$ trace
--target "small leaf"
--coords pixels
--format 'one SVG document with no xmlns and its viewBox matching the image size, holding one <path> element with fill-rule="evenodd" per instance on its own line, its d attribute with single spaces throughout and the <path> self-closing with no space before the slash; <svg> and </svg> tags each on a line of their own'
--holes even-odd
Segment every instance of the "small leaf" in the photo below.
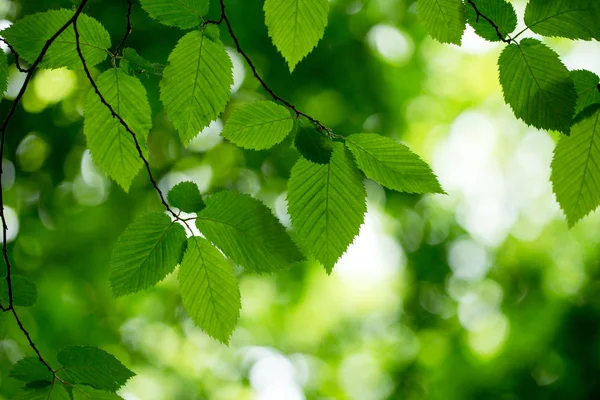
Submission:
<svg viewBox="0 0 600 400">
<path fill-rule="evenodd" d="M 191 237 L 188 242 L 188 247 L 180 266 L 179 273 L 180 290 L 183 304 L 192 320 L 205 332 L 212 337 L 227 344 L 238 320 L 241 307 L 240 293 L 237 281 L 231 267 L 221 253 L 206 240 L 200 237 Z"/>
<path fill-rule="evenodd" d="M 443 43 L 452 43 L 460 46 L 463 33 L 466 27 L 466 17 L 465 6 L 461 0 L 417 0 L 417 10 L 419 18 L 431 36 L 435 39 Z"/>
<path fill-rule="evenodd" d="M 118 120 L 114 118 L 109 110 L 102 102 L 94 90 L 90 90 L 87 96 L 84 118 L 84 132 L 92 158 L 95 162 L 107 175 L 113 179 L 127 192 L 134 178 L 142 167 L 143 163 L 132 136 Z M 104 98 L 123 119 L 135 134 L 143 152 L 147 157 L 146 139 L 152 125 L 151 111 L 144 86 L 137 78 L 129 75 L 119 68 L 113 68 L 102 73 L 96 80 L 97 87 Z"/>
<path fill-rule="evenodd" d="M 30 307 L 34 305 L 37 300 L 38 294 L 37 289 L 34 283 L 26 277 L 18 275 L 12 275 L 11 278 L 13 299 L 13 303 L 15 306 Z M 3 300 L 7 305 L 9 301 L 8 287 L 5 276 L 0 280 L 0 300 Z"/>
<path fill-rule="evenodd" d="M 59 9 L 28 15 L 1 32 L 1 36 L 5 38 L 22 58 L 31 64 L 36 60 L 46 43 L 74 14 L 74 10 Z M 88 66 L 91 67 L 105 60 L 108 54 L 108 50 L 111 46 L 110 35 L 98 21 L 84 14 L 78 16 L 77 25 L 80 36 L 81 50 Z M 50 69 L 65 67 L 73 69 L 83 69 L 76 47 L 75 31 L 72 24 L 55 40 L 45 55 L 40 67 Z"/>
<path fill-rule="evenodd" d="M 79 385 L 75 385 L 72 390 L 73 400 L 123 400 L 123 398 L 114 393 L 98 390 L 93 388 L 89 386 Z"/>
<path fill-rule="evenodd" d="M 4 51 L 0 52 L 0 93 L 2 94 L 7 90 L 8 84 L 8 66 L 6 52 L 5 54 Z"/>
<path fill-rule="evenodd" d="M 326 164 L 330 161 L 333 150 L 333 141 L 329 138 L 313 127 L 300 127 L 295 137 L 295 146 L 302 156 L 308 160 L 318 164 Z"/>
<path fill-rule="evenodd" d="M 193 213 L 201 211 L 205 206 L 205 205 L 199 190 L 196 184 L 192 182 L 186 181 L 187 182 L 182 182 L 176 185 L 169 191 L 168 196 L 169 203 L 173 206 L 187 213 Z"/>
<path fill-rule="evenodd" d="M 570 137 L 561 137 L 556 147 L 553 160 L 551 165 L 552 171 L 551 179 L 554 192 L 560 205 L 567 217 L 569 227 L 571 227 L 578 221 L 600 205 L 600 149 L 600 105 L 593 105 L 584 111 L 586 117 L 573 125 Z"/>
<path fill-rule="evenodd" d="M 189 29 L 197 26 L 203 22 L 202 16 L 208 12 L 209 8 L 209 0 L 140 0 L 142 6 L 151 17 L 157 20 L 161 23 L 168 26 L 178 27 L 184 29 Z"/>
<path fill-rule="evenodd" d="M 52 381 L 53 375 L 44 364 L 43 365 L 37 357 L 24 357 L 12 366 L 10 373 L 10 377 L 25 382 L 47 381 L 49 383 Z"/>
<path fill-rule="evenodd" d="M 573 78 L 578 97 L 575 114 L 578 114 L 588 107 L 595 104 L 600 104 L 600 77 L 594 73 L 586 70 L 577 70 L 569 72 L 572 78 Z"/>
<path fill-rule="evenodd" d="M 132 223 L 119 238 L 118 242 L 113 252 L 110 264 L 110 282 L 113 295 L 117 297 L 149 288 L 159 282 L 168 274 L 173 271 L 179 261 L 186 238 L 185 230 L 180 224 L 171 221 L 167 215 L 160 213 L 153 213 L 143 215 Z"/>
<path fill-rule="evenodd" d="M 43 387 L 44 388 L 31 388 L 25 389 L 17 394 L 10 399 L 13 400 L 71 400 L 68 392 L 63 384 L 56 382 L 52 385 Z"/>
<path fill-rule="evenodd" d="M 506 36 L 514 31 L 517 25 L 517 16 L 514 8 L 511 4 L 504 0 L 472 0 L 475 5 L 481 14 L 489 18 L 498 27 L 502 37 L 506 39 Z M 477 34 L 483 38 L 490 41 L 500 41 L 496 28 L 487 20 L 481 16 L 478 17 L 476 10 L 471 4 L 465 2 L 467 19 L 469 23 L 474 29 Z"/>
<path fill-rule="evenodd" d="M 330 164 L 320 166 L 301 157 L 292 169 L 288 185 L 288 208 L 293 226 L 302 242 L 330 274 L 337 260 L 342 256 L 357 234 L 363 222 L 366 209 L 366 194 L 362 176 L 348 150 L 340 143 L 336 142 Z"/>
<path fill-rule="evenodd" d="M 549 129 L 556 130 L 568 135 L 569 133 L 577 99 L 574 83 L 567 69 L 562 63 L 556 53 L 536 39 L 523 39 L 519 45 L 511 44 L 505 47 L 499 59 L 500 82 L 503 89 L 505 101 L 511 106 L 515 115 L 526 123 L 540 129 Z"/>
<path fill-rule="evenodd" d="M 359 167 L 367 177 L 390 189 L 402 192 L 415 193 L 444 193 L 436 177 L 429 166 L 407 147 L 388 137 L 381 136 L 376 134 L 362 133 L 349 136 L 346 141 L 347 146 L 353 154 Z"/>
<path fill-rule="evenodd" d="M 285 268 L 294 263 L 305 260 L 304 258 L 281 224 L 268 208 L 259 201 L 247 195 L 229 191 L 222 191 L 209 196 L 206 200 L 207 207 L 199 213 L 196 222 L 198 229 L 227 256 L 237 263 L 249 269 L 259 273 L 276 271 Z"/>
<path fill-rule="evenodd" d="M 327 22 L 329 7 L 329 0 L 265 0 L 264 6 L 265 20 L 269 34 L 274 44 L 287 62 L 291 73 L 295 69 L 296 65 L 313 50 L 323 36 Z"/>
<path fill-rule="evenodd" d="M 65 367 L 61 372 L 65 380 L 72 383 L 89 385 L 97 389 L 114 392 L 126 383 L 126 381 L 135 375 L 133 372 L 128 369 L 118 360 L 112 355 L 98 348 L 89 346 L 70 346 L 60 351 L 57 355 L 57 360 Z"/>
<path fill-rule="evenodd" d="M 163 77 L 160 82 L 161 100 L 168 115 L 178 132 L 185 146 L 204 128 L 219 116 L 223 112 L 230 97 L 230 88 L 233 83 L 232 68 L 232 63 L 221 41 L 214 40 L 205 32 L 210 32 L 207 27 L 205 31 L 193 31 L 185 35 L 177 44 L 168 59 L 168 64 L 163 73 Z"/>
<path fill-rule="evenodd" d="M 284 107 L 269 101 L 259 101 L 244 106 L 234 111 L 225 126 L 221 135 L 228 140 L 237 145 L 246 149 L 261 150 L 270 148 L 281 142 L 292 130 L 294 123 L 289 111 Z"/>
<path fill-rule="evenodd" d="M 122 64 L 125 60 L 129 65 L 129 69 L 134 71 L 138 73 L 143 72 L 147 72 L 152 73 L 158 75 L 162 75 L 162 69 L 160 65 L 155 63 L 152 63 L 144 58 L 138 54 L 136 50 L 131 48 L 125 48 L 123 51 L 123 58 L 121 61 Z"/>
<path fill-rule="evenodd" d="M 544 36 L 589 40 L 593 39 L 600 40 L 600 3 L 596 0 L 530 0 L 526 7 L 525 16 L 525 24 L 534 32 Z"/>
</svg>

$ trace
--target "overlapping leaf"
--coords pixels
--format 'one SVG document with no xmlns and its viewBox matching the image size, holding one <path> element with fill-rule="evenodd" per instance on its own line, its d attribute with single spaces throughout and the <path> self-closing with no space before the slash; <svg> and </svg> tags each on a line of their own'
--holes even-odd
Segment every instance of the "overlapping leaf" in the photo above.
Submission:
<svg viewBox="0 0 600 400">
<path fill-rule="evenodd" d="M 209 196 L 206 200 L 207 207 L 199 213 L 196 223 L 200 231 L 226 255 L 239 264 L 249 269 L 260 273 L 280 270 L 304 258 L 283 227 L 269 209 L 259 201 L 247 195 L 228 191 L 222 191 Z"/>
<path fill-rule="evenodd" d="M 270 37 L 275 45 L 287 62 L 291 73 L 300 61 L 313 50 L 323 36 L 327 22 L 329 7 L 329 0 L 266 0 L 264 4 L 265 20 Z"/>
<path fill-rule="evenodd" d="M 420 19 L 430 35 L 435 39 L 443 43 L 451 43 L 460 45 L 461 41 L 466 25 L 466 15 L 465 6 L 461 0 L 417 0 L 417 11 Z"/>
<path fill-rule="evenodd" d="M 96 164 L 122 187 L 125 191 L 129 190 L 132 181 L 142 167 L 143 163 L 132 136 L 120 122 L 115 118 L 93 90 L 90 90 L 87 97 L 84 118 L 84 132 L 92 157 Z M 151 112 L 144 86 L 137 78 L 129 75 L 119 68 L 107 70 L 95 80 L 100 92 L 116 113 L 120 115 L 136 136 L 143 152 L 148 153 L 145 144 L 146 138 L 152 125 Z"/>
<path fill-rule="evenodd" d="M 234 111 L 223 129 L 222 136 L 233 143 L 246 149 L 261 150 L 270 148 L 281 142 L 292 130 L 294 123 L 290 112 L 284 107 L 269 101 L 261 101 L 246 105 Z"/>
<path fill-rule="evenodd" d="M 202 16 L 208 12 L 209 8 L 209 0 L 140 0 L 142 7 L 147 11 L 150 16 L 165 25 L 177 27 L 184 29 L 192 28 L 199 25 L 203 21 Z"/>
<path fill-rule="evenodd" d="M 407 147 L 390 138 L 375 134 L 362 133 L 350 135 L 347 139 L 346 144 L 353 154 L 360 169 L 371 179 L 390 189 L 410 193 L 444 193 L 436 177 L 429 166 Z"/>
<path fill-rule="evenodd" d="M 222 113 L 229 99 L 231 86 L 233 82 L 232 71 L 232 63 L 222 43 L 215 37 L 216 33 L 209 30 L 215 27 L 208 26 L 202 31 L 194 31 L 187 34 L 180 40 L 169 57 L 168 64 L 163 73 L 163 78 L 160 83 L 161 93 L 161 99 L 168 115 L 178 132 L 183 142 L 187 145 L 203 128 L 207 126 Z"/>
<path fill-rule="evenodd" d="M 71 400 L 68 392 L 63 384 L 56 382 L 56 383 L 41 388 L 35 389 L 32 388 L 23 390 L 19 393 L 11 398 L 11 400 Z"/>
<path fill-rule="evenodd" d="M 186 237 L 184 228 L 180 225 L 171 221 L 167 215 L 160 213 L 152 213 L 143 215 L 132 223 L 119 238 L 118 242 L 113 252 L 110 263 L 110 282 L 113 295 L 120 296 L 139 291 L 151 287 L 163 279 L 168 273 L 172 272 L 181 258 Z"/>
<path fill-rule="evenodd" d="M 361 173 L 359 172 L 351 154 L 341 143 L 336 143 L 329 163 L 324 165 L 313 163 L 303 158 L 299 159 L 292 169 L 288 185 L 288 208 L 291 219 L 299 238 L 314 257 L 330 272 L 337 261 L 352 242 L 364 220 L 366 209 L 366 194 Z"/>
<path fill-rule="evenodd" d="M 497 26 L 502 36 L 505 40 L 507 35 L 514 31 L 517 25 L 517 16 L 514 8 L 511 4 L 504 0 L 472 0 L 475 5 L 475 8 L 469 3 L 465 1 L 467 19 L 469 23 L 474 29 L 477 34 L 483 38 L 490 41 L 501 41 L 496 28 Z M 496 26 L 495 28 L 490 22 L 481 16 L 483 15 L 490 19 Z M 481 15 L 478 15 L 475 9 L 476 6 L 477 8 Z"/>
<path fill-rule="evenodd" d="M 534 32 L 546 36 L 555 36 L 573 39 L 579 39 L 588 40 L 593 39 L 600 40 L 600 3 L 596 0 L 530 0 L 527 6 L 525 14 L 525 24 Z"/>
<path fill-rule="evenodd" d="M 6 53 L 2 52 L 0 52 L 0 93 L 4 93 L 6 90 L 8 86 L 8 66 Z"/>
<path fill-rule="evenodd" d="M 169 203 L 175 207 L 185 212 L 190 213 L 198 212 L 203 209 L 205 205 L 197 185 L 189 181 L 183 182 L 176 185 L 169 191 L 168 196 Z"/>
<path fill-rule="evenodd" d="M 18 306 L 29 307 L 34 305 L 37 300 L 38 294 L 37 289 L 34 283 L 26 277 L 18 275 L 11 275 L 11 283 L 13 299 L 13 305 Z M 8 287 L 5 276 L 0 279 L 0 298 L 4 303 L 8 305 L 9 299 Z"/>
<path fill-rule="evenodd" d="M 577 97 L 575 86 L 567 68 L 563 65 L 556 53 L 536 39 L 523 39 L 519 45 L 515 44 L 508 45 L 503 51 L 499 59 L 500 82 L 502 86 L 505 100 L 511 107 L 515 115 L 526 123 L 540 129 L 550 129 L 559 131 L 568 135 L 574 113 Z"/>
<path fill-rule="evenodd" d="M 89 386 L 79 385 L 75 385 L 72 389 L 73 400 L 123 400 L 123 398 L 114 393 L 98 390 L 93 388 Z"/>
<path fill-rule="evenodd" d="M 17 21 L 7 29 L 3 30 L 1 34 L 14 48 L 23 59 L 30 63 L 34 62 L 49 39 L 64 25 L 71 19 L 75 11 L 62 9 L 48 11 L 29 15 Z M 80 34 L 81 49 L 88 66 L 93 66 L 105 60 L 108 54 L 108 50 L 111 46 L 110 35 L 99 22 L 82 13 L 77 19 L 77 27 Z M 76 47 L 75 31 L 71 24 L 53 43 L 39 66 L 43 68 L 56 68 L 65 67 L 79 70 L 82 66 Z"/>
<path fill-rule="evenodd" d="M 575 113 L 578 114 L 588 107 L 594 104 L 600 104 L 600 77 L 591 71 L 583 70 L 570 71 L 574 82 L 578 97 Z"/>
<path fill-rule="evenodd" d="M 600 105 L 594 105 L 585 110 L 586 117 L 573 125 L 570 137 L 562 137 L 558 143 L 554 153 L 551 178 L 554 192 L 561 207 L 566 214 L 569 226 L 573 226 L 578 221 L 600 205 Z"/>
<path fill-rule="evenodd" d="M 45 365 L 41 363 L 37 357 L 24 357 L 12 366 L 10 373 L 10 377 L 25 382 L 47 381 L 49 384 L 53 378 L 52 374 Z"/>
<path fill-rule="evenodd" d="M 237 281 L 231 267 L 221 253 L 206 240 L 200 237 L 193 237 L 189 240 L 187 249 L 179 269 L 179 276 L 180 290 L 183 304 L 192 320 L 205 332 L 212 337 L 227 344 L 237 322 L 241 307 L 240 293 Z"/>
</svg>

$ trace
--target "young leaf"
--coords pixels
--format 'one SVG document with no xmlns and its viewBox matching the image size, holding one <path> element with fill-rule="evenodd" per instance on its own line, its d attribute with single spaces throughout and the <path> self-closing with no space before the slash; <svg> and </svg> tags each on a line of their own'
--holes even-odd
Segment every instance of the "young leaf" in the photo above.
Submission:
<svg viewBox="0 0 600 400">
<path fill-rule="evenodd" d="M 87 96 L 84 118 L 84 132 L 92 157 L 96 164 L 121 186 L 127 193 L 132 181 L 143 165 L 132 136 L 118 120 L 113 117 L 94 90 L 90 90 Z M 134 132 L 143 151 L 147 153 L 145 144 L 146 138 L 152 125 L 151 112 L 144 86 L 137 78 L 127 74 L 119 68 L 104 71 L 95 81 L 100 92 L 116 113 L 120 115 L 130 128 Z"/>
<path fill-rule="evenodd" d="M 260 273 L 280 270 L 296 262 L 304 260 L 304 258 L 283 227 L 270 210 L 259 201 L 247 195 L 229 191 L 222 191 L 209 196 L 206 200 L 207 207 L 199 213 L 196 222 L 198 229 L 227 256 L 237 263 L 249 269 Z"/>
<path fill-rule="evenodd" d="M 135 375 L 118 360 L 112 355 L 98 348 L 90 346 L 69 346 L 60 351 L 57 355 L 57 361 L 65 367 L 61 372 L 64 380 L 71 383 L 89 385 L 97 389 L 115 392 L 126 383 L 126 381 Z"/>
<path fill-rule="evenodd" d="M 79 385 L 75 385 L 72 390 L 73 400 L 123 400 L 123 398 L 114 393 L 98 390 L 93 388 L 89 386 Z"/>
<path fill-rule="evenodd" d="M 17 394 L 16 396 L 11 397 L 11 400 L 71 400 L 69 394 L 65 388 L 63 384 L 56 382 L 54 384 L 37 389 L 25 389 Z"/>
<path fill-rule="evenodd" d="M 38 294 L 37 289 L 34 283 L 26 277 L 18 275 L 12 275 L 11 278 L 12 285 L 13 303 L 16 306 L 30 307 L 34 305 L 37 300 Z M 8 304 L 9 300 L 8 288 L 6 280 L 4 276 L 0 281 L 0 300 L 1 300 Z"/>
<path fill-rule="evenodd" d="M 327 137 L 311 126 L 312 127 L 303 127 L 299 128 L 294 141 L 295 146 L 302 156 L 308 160 L 318 164 L 326 164 L 330 161 L 333 150 L 333 141 L 328 137 Z"/>
<path fill-rule="evenodd" d="M 314 49 L 323 36 L 327 22 L 329 7 L 329 0 L 265 0 L 264 6 L 265 20 L 269 34 L 274 44 L 287 62 L 291 73 L 296 65 Z"/>
<path fill-rule="evenodd" d="M 221 42 L 211 37 L 208 27 L 202 31 L 194 31 L 185 35 L 178 43 L 168 59 L 168 64 L 163 73 L 163 77 L 160 83 L 161 99 L 167 113 L 178 132 L 184 144 L 187 145 L 203 128 L 207 126 L 223 112 L 230 96 L 230 88 L 233 82 L 232 69 L 232 63 Z"/>
<path fill-rule="evenodd" d="M 182 182 L 174 186 L 169 192 L 167 197 L 171 205 L 187 213 L 193 213 L 201 211 L 205 206 L 205 205 L 199 190 L 196 184 L 192 182 L 186 181 L 187 182 Z"/>
<path fill-rule="evenodd" d="M 362 133 L 349 136 L 346 141 L 347 146 L 353 154 L 359 167 L 367 177 L 390 189 L 402 192 L 415 193 L 444 193 L 436 177 L 429 166 L 407 147 L 388 137 L 381 136 L 376 134 Z"/>
<path fill-rule="evenodd" d="M 600 40 L 600 3 L 596 0 L 530 0 L 526 8 L 525 15 L 525 24 L 534 32 L 545 36 L 589 40 L 593 39 Z"/>
<path fill-rule="evenodd" d="M 155 63 L 152 63 L 144 58 L 138 54 L 136 50 L 131 48 L 124 48 L 123 51 L 123 58 L 121 62 L 125 61 L 129 64 L 129 69 L 137 73 L 142 72 L 147 72 L 159 75 L 162 74 L 161 66 Z"/>
<path fill-rule="evenodd" d="M 5 54 L 4 51 L 0 52 L 0 93 L 4 93 L 7 89 L 8 85 L 8 66 L 6 52 Z"/>
<path fill-rule="evenodd" d="M 586 117 L 573 125 L 570 137 L 562 137 L 557 144 L 551 166 L 552 170 L 551 180 L 553 185 L 553 190 L 561 207 L 564 211 L 567 217 L 569 227 L 573 226 L 576 222 L 595 209 L 600 203 L 600 105 L 594 105 L 584 111 Z"/>
<path fill-rule="evenodd" d="M 479 12 L 489 18 L 498 27 L 502 37 L 506 39 L 506 36 L 514 31 L 517 25 L 517 16 L 514 8 L 511 4 L 504 0 L 472 0 Z M 477 34 L 483 38 L 490 41 L 500 41 L 496 28 L 486 19 L 478 15 L 474 7 L 470 4 L 466 2 L 465 4 L 467 12 L 466 13 L 468 22 L 474 29 Z"/>
<path fill-rule="evenodd" d="M 259 101 L 244 106 L 234 111 L 231 116 L 227 121 L 221 135 L 228 140 L 237 145 L 246 149 L 261 150 L 270 148 L 281 142 L 291 132 L 294 123 L 290 112 L 284 107 L 270 101 Z"/>
<path fill-rule="evenodd" d="M 576 70 L 570 72 L 571 77 L 573 78 L 578 97 L 575 114 L 578 114 L 588 107 L 594 104 L 600 104 L 600 91 L 599 87 L 600 83 L 600 77 L 594 73 L 586 70 Z"/>
<path fill-rule="evenodd" d="M 288 208 L 292 223 L 297 232 L 299 238 L 330 274 L 337 260 L 341 257 L 358 233 L 366 211 L 366 193 L 363 183 L 363 179 L 351 155 L 342 143 L 336 143 L 330 163 L 323 165 L 315 164 L 301 157 L 292 169 L 288 185 Z"/>
<path fill-rule="evenodd" d="M 149 288 L 159 282 L 168 274 L 173 271 L 181 256 L 186 239 L 185 229 L 177 223 L 171 221 L 167 215 L 160 213 L 152 213 L 143 215 L 132 223 L 119 238 L 110 262 L 110 282 L 113 295 L 117 297 Z"/>
<path fill-rule="evenodd" d="M 526 123 L 540 129 L 549 129 L 556 130 L 568 135 L 575 108 L 577 97 L 574 84 L 569 72 L 560 60 L 558 54 L 537 40 L 528 38 L 523 40 L 518 44 L 509 44 L 503 51 L 499 59 L 499 76 L 506 103 L 510 105 L 515 115 Z"/>
<path fill-rule="evenodd" d="M 165 25 L 177 27 L 184 29 L 189 29 L 197 26 L 203 21 L 202 16 L 208 12 L 209 8 L 209 0 L 140 0 L 142 6 L 150 16 Z"/>
<path fill-rule="evenodd" d="M 41 363 L 37 357 L 24 357 L 12 366 L 10 373 L 10 377 L 25 382 L 46 381 L 50 383 L 53 377 L 52 374 L 45 365 Z"/>
<path fill-rule="evenodd" d="M 29 15 L 17 21 L 7 29 L 3 30 L 1 34 L 14 48 L 21 58 L 32 64 L 36 59 L 47 42 L 73 15 L 75 11 L 62 9 L 48 11 Z M 108 54 L 108 50 L 111 46 L 110 35 L 98 21 L 82 13 L 78 18 L 77 26 L 80 34 L 81 49 L 87 65 L 91 67 L 105 60 Z M 53 69 L 63 67 L 74 69 L 83 69 L 76 47 L 75 33 L 72 24 L 53 42 L 40 65 L 41 68 Z"/>
<path fill-rule="evenodd" d="M 461 0 L 417 0 L 417 10 L 419 18 L 431 36 L 435 39 L 443 43 L 452 43 L 459 46 L 466 26 L 465 6 Z"/>
<path fill-rule="evenodd" d="M 187 250 L 180 265 L 179 274 L 179 279 L 182 302 L 190 317 L 202 330 L 215 339 L 227 344 L 238 320 L 241 307 L 240 293 L 237 281 L 231 267 L 221 253 L 206 240 L 200 237 L 191 237 L 188 242 Z"/>
</svg>

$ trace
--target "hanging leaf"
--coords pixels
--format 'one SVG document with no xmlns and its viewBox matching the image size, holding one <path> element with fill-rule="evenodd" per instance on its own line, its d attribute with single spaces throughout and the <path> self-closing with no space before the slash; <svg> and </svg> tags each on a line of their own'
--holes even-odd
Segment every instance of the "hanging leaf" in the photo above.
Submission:
<svg viewBox="0 0 600 400">
<path fill-rule="evenodd" d="M 20 392 L 16 395 L 10 398 L 13 400 L 71 400 L 68 392 L 63 384 L 56 382 L 58 383 L 40 388 L 32 388 L 26 389 Z"/>
<path fill-rule="evenodd" d="M 197 26 L 204 21 L 202 17 L 209 11 L 209 0 L 140 0 L 142 7 L 153 18 L 165 25 L 177 27 L 184 29 L 189 29 Z"/>
<path fill-rule="evenodd" d="M 596 0 L 530 0 L 526 7 L 525 16 L 525 24 L 534 32 L 544 36 L 589 40 L 593 39 L 600 40 L 600 3 Z"/>
<path fill-rule="evenodd" d="M 498 28 L 503 38 L 506 39 L 507 35 L 511 33 L 516 29 L 517 23 L 517 17 L 515 9 L 511 4 L 504 0 L 472 0 L 480 13 L 490 19 Z M 474 29 L 477 34 L 483 38 L 490 41 L 500 41 L 496 28 L 487 20 L 477 13 L 474 7 L 469 3 L 465 1 L 467 19 L 469 23 Z"/>
<path fill-rule="evenodd" d="M 578 114 L 588 107 L 595 104 L 600 104 L 600 77 L 594 73 L 586 70 L 577 70 L 569 72 L 574 82 L 578 97 L 575 114 Z"/>
<path fill-rule="evenodd" d="M 192 182 L 186 181 L 187 182 L 182 182 L 176 185 L 169 191 L 168 196 L 169 203 L 175 207 L 187 213 L 193 213 L 201 211 L 205 206 L 205 205 L 199 190 L 196 184 Z"/>
<path fill-rule="evenodd" d="M 8 66 L 6 52 L 5 54 L 2 50 L 0 53 L 0 93 L 4 93 L 7 90 L 8 86 Z"/>
<path fill-rule="evenodd" d="M 13 300 L 13 305 L 17 306 L 30 307 L 36 303 L 38 296 L 37 288 L 33 282 L 24 276 L 16 275 L 12 275 L 11 277 Z M 8 306 L 9 300 L 8 286 L 5 276 L 0 281 L 0 299 Z"/>
<path fill-rule="evenodd" d="M 10 373 L 10 377 L 25 382 L 45 381 L 49 383 L 52 381 L 53 375 L 44 364 L 43 365 L 37 357 L 24 357 L 12 366 Z"/>
<path fill-rule="evenodd" d="M 460 45 L 463 33 L 466 27 L 466 15 L 465 6 L 461 0 L 417 0 L 417 10 L 419 18 L 431 36 L 435 39 L 443 43 L 450 43 Z"/>
<path fill-rule="evenodd" d="M 334 142 L 312 126 L 310 127 L 300 127 L 295 137 L 295 146 L 302 156 L 308 160 L 318 164 L 326 164 L 330 161 L 333 150 L 333 146 Z"/>
</svg>

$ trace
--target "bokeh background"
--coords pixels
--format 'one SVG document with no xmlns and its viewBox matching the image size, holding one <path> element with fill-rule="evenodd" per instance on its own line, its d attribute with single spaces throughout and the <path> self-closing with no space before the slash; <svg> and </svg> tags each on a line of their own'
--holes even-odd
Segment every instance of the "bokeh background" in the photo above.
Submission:
<svg viewBox="0 0 600 400">
<path fill-rule="evenodd" d="M 196 399 L 224 400 L 543 399 L 591 399 L 600 397 L 600 268 L 599 261 L 600 215 L 593 214 L 569 231 L 552 193 L 548 172 L 557 135 L 535 130 L 516 120 L 504 102 L 497 80 L 496 58 L 504 45 L 485 42 L 468 29 L 461 47 L 442 45 L 428 38 L 417 18 L 414 0 L 333 0 L 325 37 L 292 76 L 267 36 L 261 0 L 226 0 L 229 16 L 242 45 L 273 90 L 339 133 L 375 132 L 404 142 L 431 164 L 448 194 L 420 197 L 390 192 L 367 180 L 368 214 L 358 237 L 329 277 L 317 263 L 308 262 L 272 276 L 258 276 L 235 266 L 242 290 L 242 314 L 229 348 L 214 341 L 193 325 L 181 306 L 175 272 L 150 291 L 112 300 L 107 281 L 110 253 L 120 232 L 140 213 L 163 210 L 142 170 L 127 195 L 92 163 L 82 132 L 83 101 L 89 88 L 83 73 L 64 70 L 38 71 L 8 131 L 3 175 L 11 257 L 16 271 L 36 281 L 40 297 L 35 307 L 19 311 L 42 352 L 52 361 L 58 349 L 71 344 L 91 344 L 111 352 L 137 374 L 119 393 L 127 400 Z M 287 227 L 285 192 L 290 169 L 299 155 L 287 141 L 270 151 L 243 151 L 218 136 L 230 112 L 241 104 L 267 98 L 233 47 L 225 29 L 220 32 L 234 62 L 235 85 L 227 112 L 184 149 L 158 101 L 158 75 L 142 74 L 155 117 L 149 141 L 151 163 L 164 191 L 183 180 L 194 180 L 205 194 L 224 188 L 249 193 L 265 202 Z M 169 53 L 183 32 L 154 23 L 135 1 L 129 45 L 150 61 L 165 65 Z M 0 399 L 10 399 L 21 383 L 7 377 L 12 363 L 32 353 L 13 320 L 0 314 Z M 585 68 L 600 74 L 600 44 L 544 38 L 560 54 L 569 69 Z M 105 24 L 116 46 L 125 29 L 126 0 L 91 0 L 85 11 Z M 0 1 L 0 28 L 29 13 L 79 4 L 68 0 Z M 25 76 L 12 67 L 9 88 L 0 104 L 1 115 L 5 115 Z M 525 1 L 512 1 L 522 19 Z M 218 17 L 218 3 L 212 0 L 210 17 Z M 112 67 L 107 59 L 94 73 Z"/>
</svg>

